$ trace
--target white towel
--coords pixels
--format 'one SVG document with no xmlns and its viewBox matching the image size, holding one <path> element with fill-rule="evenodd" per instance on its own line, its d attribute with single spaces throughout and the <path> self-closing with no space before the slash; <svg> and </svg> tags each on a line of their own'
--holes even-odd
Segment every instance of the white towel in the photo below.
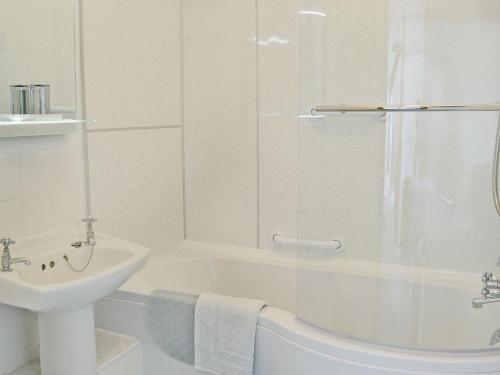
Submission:
<svg viewBox="0 0 500 375">
<path fill-rule="evenodd" d="M 218 375 L 253 375 L 255 338 L 255 334 L 259 312 L 265 306 L 267 302 L 257 300 L 229 297 L 208 293 L 204 293 L 198 298 L 195 311 L 195 369 Z"/>
</svg>

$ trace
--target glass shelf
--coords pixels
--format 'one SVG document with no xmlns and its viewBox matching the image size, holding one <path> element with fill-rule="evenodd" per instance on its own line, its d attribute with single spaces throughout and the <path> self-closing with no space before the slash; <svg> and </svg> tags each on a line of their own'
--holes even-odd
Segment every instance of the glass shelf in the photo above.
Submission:
<svg viewBox="0 0 500 375">
<path fill-rule="evenodd" d="M 0 138 L 7 138 L 33 136 L 60 135 L 68 134 L 76 132 L 78 124 L 82 124 L 87 122 L 86 120 L 68 119 L 63 118 L 62 115 L 0 115 Z"/>
</svg>

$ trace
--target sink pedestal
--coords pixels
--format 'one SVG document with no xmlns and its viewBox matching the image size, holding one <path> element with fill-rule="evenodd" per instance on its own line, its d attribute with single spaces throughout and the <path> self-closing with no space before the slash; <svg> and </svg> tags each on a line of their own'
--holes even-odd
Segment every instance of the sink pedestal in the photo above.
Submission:
<svg viewBox="0 0 500 375">
<path fill-rule="evenodd" d="M 96 375 L 96 353 L 95 330 L 93 307 L 94 306 L 90 305 L 79 310 L 66 312 L 54 313 L 39 313 L 39 329 L 41 372 L 42 375 Z"/>
</svg>

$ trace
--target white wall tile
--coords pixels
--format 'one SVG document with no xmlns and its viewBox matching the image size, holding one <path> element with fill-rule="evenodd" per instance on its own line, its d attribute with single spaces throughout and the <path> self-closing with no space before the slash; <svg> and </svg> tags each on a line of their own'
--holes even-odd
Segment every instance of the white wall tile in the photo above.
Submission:
<svg viewBox="0 0 500 375">
<path fill-rule="evenodd" d="M 179 125 L 181 120 L 180 12 L 180 0 L 150 0 L 146 2 L 138 0 L 124 2 L 120 0 L 84 0 L 82 4 L 83 18 L 83 46 L 84 50 L 86 111 L 88 116 L 98 120 L 88 128 L 100 128 Z"/>
<path fill-rule="evenodd" d="M 182 151 L 181 128 L 169 129 L 116 131 L 89 133 L 89 154 L 92 213 L 99 219 L 97 230 L 125 239 L 146 245 L 156 250 L 175 249 L 183 241 Z"/>
<path fill-rule="evenodd" d="M 54 225 L 56 228 L 61 227 L 65 227 L 77 224 L 79 224 L 83 215 L 80 209 L 80 193 L 79 189 L 75 188 L 76 189 L 59 190 L 52 193 L 53 208 L 54 214 Z"/>
<path fill-rule="evenodd" d="M 21 188 L 20 167 L 18 155 L 12 156 L 0 156 L 0 175 L 2 176 L 2 180 L 0 186 L 0 201 L 21 197 L 22 193 Z"/>
<path fill-rule="evenodd" d="M 50 153 L 33 153 L 35 154 L 20 155 L 21 178 L 22 182 L 22 195 L 25 196 L 36 194 L 46 193 L 50 191 L 52 186 L 51 159 Z"/>
<path fill-rule="evenodd" d="M 256 247 L 257 243 L 257 146 L 256 49 L 256 5 L 254 1 L 238 0 L 195 0 L 183 2 L 184 99 L 185 155 L 186 181 L 186 234 L 191 239 Z"/>
<path fill-rule="evenodd" d="M 298 66 L 298 0 L 258 0 L 259 80 L 259 230 L 259 248 L 272 248 L 272 233 L 278 232 L 285 236 L 296 237 L 297 193 L 297 116 Z"/>
<path fill-rule="evenodd" d="M 46 194 L 32 195 L 23 198 L 23 209 L 25 230 L 25 234 L 28 235 L 45 232 L 54 229 L 54 214 L 53 210 L 52 197 L 51 193 Z"/>
<path fill-rule="evenodd" d="M 15 239 L 25 236 L 24 226 L 23 211 L 23 205 L 21 199 L 12 199 L 14 200 L 2 201 L 0 203 L 0 238 L 9 237 Z"/>
<path fill-rule="evenodd" d="M 79 169 L 75 166 L 79 166 L 77 154 L 75 151 L 65 151 L 61 152 L 56 152 L 51 155 L 51 164 L 52 186 L 53 190 L 73 189 L 79 186 L 80 182 Z"/>
<path fill-rule="evenodd" d="M 11 138 L 0 140 L 0 175 L 7 176 L 0 187 L 0 202 L 4 201 L 2 212 L 6 214 L 1 221 L 0 228 L 4 230 L 17 239 L 26 235 L 33 235 L 41 232 L 54 230 L 67 225 L 74 224 L 74 217 L 82 217 L 82 206 L 83 172 L 81 168 L 81 154 L 79 134 L 59 137 L 33 137 Z"/>
<path fill-rule="evenodd" d="M 129 1 L 125 3 L 118 0 L 105 1 L 85 0 L 83 4 L 83 47 L 84 51 L 87 115 L 98 120 L 90 129 L 157 127 L 181 125 L 181 27 L 180 0 Z M 175 248 L 184 239 L 182 183 L 182 130 L 177 128 L 144 131 L 128 130 L 89 133 L 89 150 L 91 185 L 91 202 L 93 214 L 99 218 L 98 229 L 116 236 L 144 244 L 155 249 L 165 250 Z"/>
</svg>

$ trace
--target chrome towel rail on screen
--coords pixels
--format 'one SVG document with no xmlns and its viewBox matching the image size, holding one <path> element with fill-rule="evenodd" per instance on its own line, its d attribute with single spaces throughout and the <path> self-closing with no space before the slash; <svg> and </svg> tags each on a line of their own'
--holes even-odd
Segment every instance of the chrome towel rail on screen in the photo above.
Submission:
<svg viewBox="0 0 500 375">
<path fill-rule="evenodd" d="M 344 113 L 367 112 L 441 112 L 464 111 L 500 111 L 500 103 L 495 103 L 491 104 L 456 105 L 392 105 L 388 104 L 384 105 L 336 105 L 320 105 L 314 106 L 311 110 L 311 114 L 315 115 L 333 113 Z"/>
</svg>

